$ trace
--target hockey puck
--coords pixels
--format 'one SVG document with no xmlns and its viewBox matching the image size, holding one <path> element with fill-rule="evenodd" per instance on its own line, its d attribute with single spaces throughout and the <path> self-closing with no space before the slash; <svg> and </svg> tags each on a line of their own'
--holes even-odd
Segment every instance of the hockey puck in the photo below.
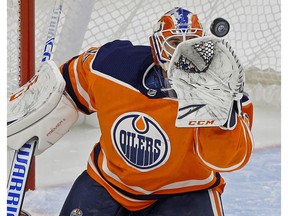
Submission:
<svg viewBox="0 0 288 216">
<path fill-rule="evenodd" d="M 228 21 L 222 18 L 217 18 L 211 23 L 210 30 L 212 34 L 218 37 L 223 37 L 228 34 L 228 33 L 230 29 L 230 25 Z"/>
</svg>

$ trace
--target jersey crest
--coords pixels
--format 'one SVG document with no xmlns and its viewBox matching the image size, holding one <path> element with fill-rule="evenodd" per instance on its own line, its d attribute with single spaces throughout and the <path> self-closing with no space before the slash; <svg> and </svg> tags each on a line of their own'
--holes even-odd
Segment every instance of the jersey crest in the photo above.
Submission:
<svg viewBox="0 0 288 216">
<path fill-rule="evenodd" d="M 168 137 L 165 132 L 154 119 L 147 115 L 143 113 L 135 112 L 130 112 L 122 115 L 117 118 L 112 127 L 111 132 L 112 139 L 114 146 L 118 153 L 123 159 L 127 164 L 141 171 L 149 171 L 161 166 L 168 160 L 170 153 L 170 142 Z"/>
</svg>

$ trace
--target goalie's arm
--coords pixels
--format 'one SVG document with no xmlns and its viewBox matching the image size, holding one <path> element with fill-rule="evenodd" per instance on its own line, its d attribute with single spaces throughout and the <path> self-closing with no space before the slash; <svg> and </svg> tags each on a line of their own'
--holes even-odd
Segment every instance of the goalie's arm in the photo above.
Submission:
<svg viewBox="0 0 288 216">
<path fill-rule="evenodd" d="M 96 103 L 93 97 L 94 94 L 90 90 L 89 86 L 93 80 L 91 70 L 91 65 L 95 58 L 98 48 L 90 48 L 85 52 L 78 56 L 76 56 L 60 66 L 60 71 L 66 83 L 66 90 L 69 95 L 73 100 L 77 107 L 79 111 L 83 113 L 88 115 L 94 113 L 96 110 Z"/>
<path fill-rule="evenodd" d="M 253 115 L 253 104 L 249 101 L 248 97 L 243 97 L 241 101 L 246 101 L 242 105 L 242 111 L 241 113 L 236 116 L 237 119 L 236 124 L 232 130 L 228 130 L 222 127 L 200 128 L 196 128 L 196 139 L 194 148 L 195 152 L 198 156 L 199 160 L 203 165 L 208 167 L 208 168 L 218 172 L 227 172 L 236 170 L 244 167 L 249 160 L 254 146 L 253 139 L 251 132 L 252 123 Z"/>
</svg>

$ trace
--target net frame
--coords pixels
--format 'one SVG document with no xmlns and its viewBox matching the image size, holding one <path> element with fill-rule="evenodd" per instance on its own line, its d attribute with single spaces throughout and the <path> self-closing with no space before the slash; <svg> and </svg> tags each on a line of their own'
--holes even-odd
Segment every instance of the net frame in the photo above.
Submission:
<svg viewBox="0 0 288 216">
<path fill-rule="evenodd" d="M 28 82 L 35 72 L 35 9 L 35 4 L 34 0 L 18 0 L 17 4 L 8 5 L 13 8 L 17 16 L 13 16 L 10 18 L 8 18 L 8 32 L 7 36 L 8 42 L 8 52 L 7 59 L 8 57 L 7 65 L 8 73 L 7 77 L 8 85 L 10 80 L 11 89 L 16 89 L 21 86 Z M 25 190 L 35 190 L 35 159 L 33 156 L 32 160 L 26 187 Z M 14 153 L 14 151 L 7 149 L 7 171 L 9 171 Z M 9 61 L 11 57 L 9 54 L 11 44 L 14 45 L 15 52 L 15 56 L 16 60 L 14 65 Z M 9 26 L 10 24 L 13 26 L 12 31 Z M 13 33 L 14 38 L 8 33 Z M 8 1 L 9 4 L 14 2 Z M 8 14 L 8 16 L 12 14 Z"/>
<path fill-rule="evenodd" d="M 218 17 L 222 17 L 230 22 L 231 30 L 226 37 L 235 51 L 243 66 L 246 76 L 245 88 L 257 106 L 270 106 L 281 107 L 281 1 L 261 0 L 252 1 L 248 0 L 198 0 L 194 1 L 186 0 L 173 0 L 169 1 L 161 0 L 126 0 L 122 1 L 114 0 L 85 0 L 85 4 L 80 0 L 64 0 L 63 8 L 56 36 L 54 52 L 52 58 L 58 66 L 70 58 L 81 53 L 91 46 L 99 46 L 114 39 L 129 39 L 135 44 L 149 45 L 148 37 L 152 34 L 152 27 L 165 12 L 177 6 L 183 7 L 197 14 L 205 30 L 209 30 L 211 22 Z M 22 31 L 19 26 L 21 19 L 19 6 L 26 2 L 34 2 L 34 0 L 7 0 L 7 43 L 7 93 L 9 94 L 28 80 L 23 76 L 31 77 L 28 72 L 34 72 L 40 67 L 45 41 L 55 0 L 35 0 L 35 29 L 32 25 L 33 21 L 28 21 Z M 28 42 L 19 37 L 20 32 L 28 31 L 30 36 L 35 37 L 35 43 Z M 30 61 L 35 49 L 35 59 L 25 66 L 20 65 L 28 57 Z M 34 9 L 25 8 L 21 10 L 32 14 Z M 29 48 L 21 47 L 21 41 L 24 46 L 29 44 Z"/>
<path fill-rule="evenodd" d="M 183 7 L 197 14 L 205 30 L 209 32 L 210 25 L 215 18 L 222 17 L 230 22 L 231 29 L 229 33 L 226 37 L 237 54 L 247 74 L 246 84 L 248 93 L 261 105 L 271 103 L 271 98 L 280 98 L 281 72 L 281 5 L 280 0 L 273 1 L 267 0 L 259 0 L 255 1 L 245 0 L 222 0 L 218 1 L 206 0 L 199 1 L 177 0 L 166 1 L 160 0 L 127 0 L 123 1 L 111 0 L 86 0 L 84 5 L 81 0 L 68 1 L 70 0 L 64 0 L 63 9 L 56 37 L 55 46 L 55 50 L 52 58 L 58 66 L 75 55 L 77 55 L 92 46 L 100 46 L 105 43 L 117 39 L 129 39 L 135 44 L 149 45 L 148 37 L 152 34 L 152 27 L 164 13 L 174 7 L 179 6 Z M 54 1 L 37 0 L 35 3 L 35 61 L 36 69 L 40 67 L 41 61 L 40 59 L 42 54 L 50 18 L 54 5 Z M 13 73 L 17 73 L 18 65 L 11 58 L 15 56 L 12 51 L 8 50 L 8 61 L 13 62 L 8 64 L 8 87 L 14 82 L 10 77 Z M 10 28 L 12 22 L 8 13 L 8 28 Z M 279 100 L 277 100 L 270 105 L 280 106 Z M 265 88 L 272 83 L 276 88 Z M 257 95 L 258 92 L 268 91 L 268 93 Z M 8 48 L 15 46 L 8 41 Z M 8 2 L 17 2 L 17 0 L 8 0 Z M 8 12 L 11 7 L 8 3 Z M 257 76 L 251 75 L 255 72 Z M 255 92 L 255 82 L 257 87 Z M 11 93 L 10 88 L 7 93 Z"/>
</svg>

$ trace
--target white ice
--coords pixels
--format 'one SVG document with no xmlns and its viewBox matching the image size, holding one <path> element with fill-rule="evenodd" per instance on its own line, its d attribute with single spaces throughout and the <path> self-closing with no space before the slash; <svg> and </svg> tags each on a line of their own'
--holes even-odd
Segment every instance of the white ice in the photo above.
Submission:
<svg viewBox="0 0 288 216">
<path fill-rule="evenodd" d="M 224 210 L 226 216 L 281 216 L 281 140 L 280 109 L 265 111 L 256 109 L 253 130 L 255 145 L 254 152 L 248 165 L 241 170 L 230 173 L 223 174 L 227 184 L 222 198 Z M 58 215 L 64 201 L 75 178 L 85 169 L 87 160 L 90 152 L 94 144 L 98 140 L 99 134 L 99 130 L 89 126 L 78 125 L 71 130 L 61 141 L 41 155 L 37 156 L 36 165 L 36 191 L 27 191 L 23 206 L 23 208 L 35 216 L 53 216 Z"/>
</svg>

